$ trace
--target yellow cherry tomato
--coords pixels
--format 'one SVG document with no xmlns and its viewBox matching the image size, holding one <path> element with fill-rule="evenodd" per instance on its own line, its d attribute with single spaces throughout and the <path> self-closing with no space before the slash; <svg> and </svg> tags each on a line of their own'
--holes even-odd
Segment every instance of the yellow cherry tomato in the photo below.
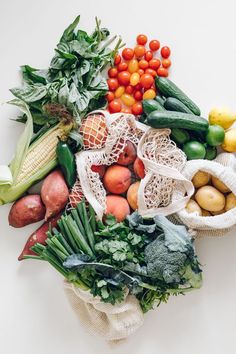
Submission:
<svg viewBox="0 0 236 354">
<path fill-rule="evenodd" d="M 146 99 L 154 99 L 156 97 L 156 93 L 154 89 L 148 89 L 148 90 L 144 92 L 143 97 L 144 101 Z"/>
<path fill-rule="evenodd" d="M 128 70 L 131 74 L 137 72 L 137 71 L 139 68 L 138 60 L 134 59 L 131 59 L 129 62 L 128 66 Z"/>
<path fill-rule="evenodd" d="M 121 99 L 124 105 L 128 106 L 128 107 L 133 105 L 135 102 L 135 98 L 134 100 L 133 96 L 130 95 L 125 93 L 125 95 L 124 93 L 121 97 Z"/>
<path fill-rule="evenodd" d="M 115 92 L 115 96 L 116 98 L 120 98 L 124 93 L 125 91 L 125 87 L 123 86 L 121 86 L 117 88 Z"/>
<path fill-rule="evenodd" d="M 137 73 L 133 73 L 130 78 L 130 82 L 131 86 L 135 86 L 139 83 L 140 79 L 140 75 Z"/>
</svg>

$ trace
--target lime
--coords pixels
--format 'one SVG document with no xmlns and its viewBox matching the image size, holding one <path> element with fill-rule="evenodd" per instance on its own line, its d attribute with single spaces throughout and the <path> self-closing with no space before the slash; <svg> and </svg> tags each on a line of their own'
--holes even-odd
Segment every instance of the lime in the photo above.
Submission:
<svg viewBox="0 0 236 354">
<path fill-rule="evenodd" d="M 205 159 L 210 160 L 212 160 L 216 158 L 217 154 L 217 148 L 212 146 L 207 146 L 206 148 L 206 152 Z"/>
<path fill-rule="evenodd" d="M 206 152 L 205 148 L 203 144 L 197 141 L 190 141 L 183 145 L 183 150 L 186 155 L 188 160 L 199 159 L 204 159 Z"/>
<path fill-rule="evenodd" d="M 206 137 L 206 142 L 211 146 L 217 146 L 222 144 L 224 140 L 225 134 L 224 128 L 218 125 L 210 125 L 207 132 Z"/>
</svg>

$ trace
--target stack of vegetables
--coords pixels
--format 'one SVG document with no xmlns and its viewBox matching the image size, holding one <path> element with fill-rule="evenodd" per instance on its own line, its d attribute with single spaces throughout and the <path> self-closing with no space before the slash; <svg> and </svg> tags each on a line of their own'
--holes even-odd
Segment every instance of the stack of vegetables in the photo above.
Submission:
<svg viewBox="0 0 236 354">
<path fill-rule="evenodd" d="M 82 192 L 69 211 L 66 206 L 77 182 L 75 155 L 80 149 L 96 148 L 97 138 L 88 139 L 90 129 L 95 130 L 102 142 L 107 133 L 105 122 L 95 116 L 86 118 L 91 111 L 104 107 L 113 112 L 132 113 L 142 122 L 156 129 L 170 128 L 172 138 L 185 153 L 188 159 L 214 159 L 217 153 L 217 146 L 221 145 L 226 151 L 236 151 L 236 138 L 235 129 L 227 130 L 236 119 L 234 115 L 226 111 L 214 110 L 210 113 L 209 122 L 200 116 L 200 110 L 194 102 L 166 77 L 171 64 L 169 47 L 162 47 L 158 58 L 159 40 L 151 40 L 146 51 L 147 39 L 146 35 L 138 35 L 135 49 L 125 48 L 120 56 L 117 51 L 122 47 L 121 39 L 117 40 L 113 50 L 108 47 L 117 37 L 109 38 L 109 30 L 100 27 L 100 21 L 96 20 L 96 27 L 91 35 L 77 28 L 79 21 L 79 15 L 62 35 L 48 69 L 42 70 L 26 65 L 22 67 L 23 86 L 10 90 L 16 98 L 10 102 L 20 108 L 23 114 L 16 120 L 25 123 L 25 129 L 18 143 L 15 156 L 9 166 L 0 166 L 0 204 L 14 202 L 9 214 L 9 224 L 14 227 L 21 227 L 42 220 L 46 222 L 30 236 L 18 260 L 29 258 L 47 261 L 69 281 L 77 286 L 88 290 L 95 296 L 100 296 L 102 302 L 114 304 L 121 302 L 127 289 L 136 296 L 144 312 L 148 311 L 156 304 L 167 301 L 170 295 L 182 294 L 201 286 L 201 270 L 194 248 L 192 239 L 184 225 L 173 224 L 163 216 L 143 219 L 137 212 L 137 192 L 140 180 L 145 177 L 144 165 L 137 157 L 135 146 L 129 141 L 121 153 L 117 163 L 111 166 L 92 166 L 92 170 L 100 174 L 107 192 L 107 210 L 102 222 L 98 220 L 93 209 L 83 198 Z M 40 192 L 35 194 L 25 194 L 33 184 L 44 179 Z M 204 210 L 209 193 L 204 196 L 204 204 L 199 198 L 199 204 Z M 107 66 L 108 80 L 103 74 Z M 232 198 L 229 193 L 225 198 Z"/>
</svg>

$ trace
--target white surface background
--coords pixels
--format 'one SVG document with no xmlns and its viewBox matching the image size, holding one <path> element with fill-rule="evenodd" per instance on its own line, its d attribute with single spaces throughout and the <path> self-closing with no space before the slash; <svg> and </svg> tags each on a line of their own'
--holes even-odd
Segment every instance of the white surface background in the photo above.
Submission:
<svg viewBox="0 0 236 354">
<path fill-rule="evenodd" d="M 0 313 L 0 354 L 44 354 L 105 353 L 168 354 L 236 354 L 235 338 L 236 246 L 236 239 L 234 235 L 223 238 L 198 240 L 196 245 L 200 260 L 204 266 L 204 284 L 202 289 L 182 297 L 172 298 L 167 305 L 163 304 L 158 310 L 147 314 L 144 326 L 134 335 L 124 343 L 112 348 L 98 338 L 90 336 L 82 327 L 69 306 L 62 290 L 62 278 L 46 264 L 30 261 L 18 262 L 17 258 L 28 236 L 36 227 L 32 225 L 21 230 L 10 228 L 7 221 L 9 206 L 0 207 L 0 278 L 1 282 Z M 1 0 L 0 8 L 0 101 L 6 100 L 11 97 L 8 89 L 19 84 L 18 69 L 20 65 L 27 64 L 41 68 L 46 67 L 53 54 L 53 50 L 64 28 L 80 13 L 82 15 L 81 26 L 92 31 L 95 15 L 102 19 L 103 25 L 111 29 L 113 33 L 120 33 L 128 44 L 133 45 L 137 33 L 145 33 L 151 38 L 157 38 L 164 44 L 171 45 L 173 65 L 172 77 L 200 106 L 205 115 L 214 105 L 227 105 L 236 111 L 235 93 L 236 73 L 235 10 L 234 1 L 200 0 L 159 1 L 151 0 L 147 1 L 131 0 L 110 1 L 72 0 L 63 1 Z M 8 163 L 11 158 L 22 127 L 8 119 L 15 117 L 15 109 L 3 106 L 0 112 L 0 163 Z"/>
</svg>

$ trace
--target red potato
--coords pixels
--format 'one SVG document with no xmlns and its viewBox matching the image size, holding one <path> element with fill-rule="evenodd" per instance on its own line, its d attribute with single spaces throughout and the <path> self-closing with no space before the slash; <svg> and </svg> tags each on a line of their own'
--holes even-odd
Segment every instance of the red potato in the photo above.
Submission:
<svg viewBox="0 0 236 354">
<path fill-rule="evenodd" d="M 9 224 L 10 225 L 16 228 L 19 228 L 27 225 L 41 220 L 44 219 L 45 213 L 46 211 L 45 207 L 42 202 L 40 195 L 34 194 L 35 195 L 30 195 L 23 197 L 15 202 L 12 206 L 10 210 L 8 218 Z"/>
<path fill-rule="evenodd" d="M 58 170 L 55 170 L 46 177 L 43 183 L 41 191 L 41 196 L 44 203 L 46 207 L 46 212 L 45 219 L 46 221 L 53 216 L 54 216 L 64 209 L 67 203 L 69 196 L 69 191 L 63 176 L 62 172 Z"/>
<path fill-rule="evenodd" d="M 18 258 L 19 261 L 24 259 L 25 256 L 30 255 L 37 255 L 30 249 L 37 243 L 39 243 L 45 245 L 46 243 L 47 236 L 46 234 L 49 229 L 55 227 L 57 224 L 57 220 L 60 218 L 61 214 L 59 214 L 47 222 L 46 222 L 38 228 L 35 232 L 30 235 L 26 243 L 22 252 Z"/>
</svg>

